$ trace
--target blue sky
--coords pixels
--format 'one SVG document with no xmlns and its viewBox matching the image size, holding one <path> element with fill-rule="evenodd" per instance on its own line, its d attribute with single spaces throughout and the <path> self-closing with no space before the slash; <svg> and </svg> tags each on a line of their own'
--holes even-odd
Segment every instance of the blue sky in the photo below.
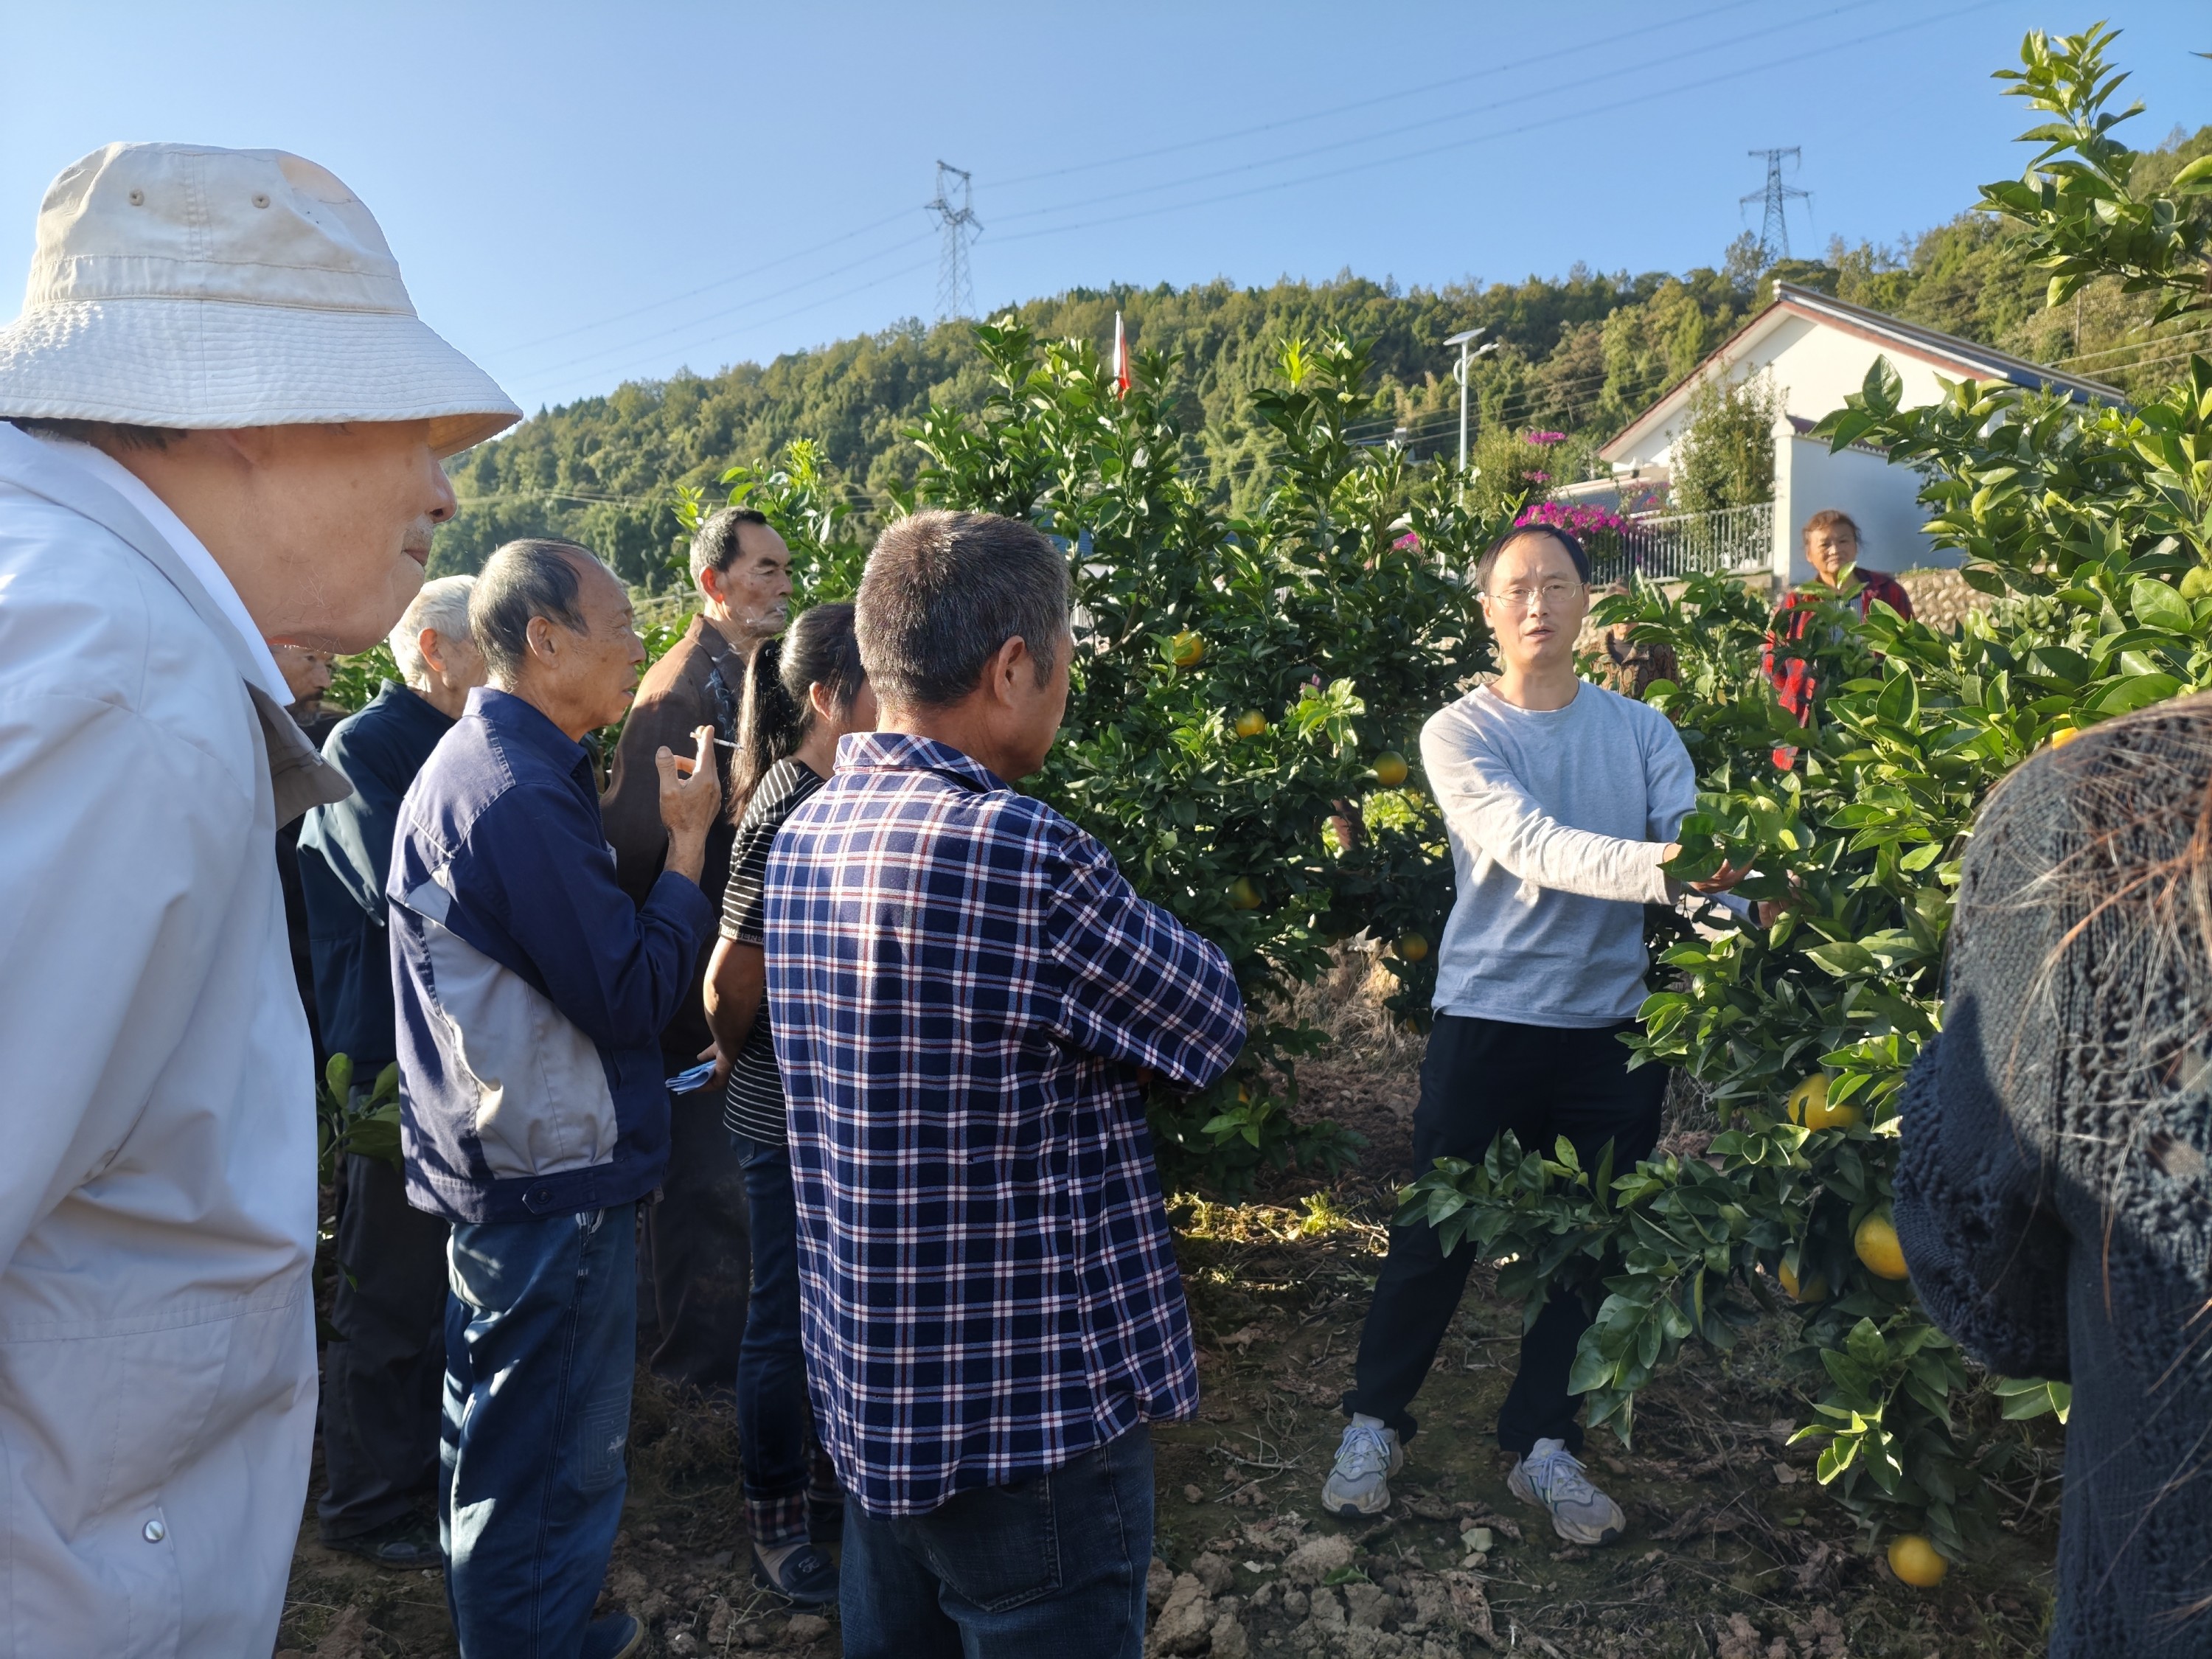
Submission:
<svg viewBox="0 0 2212 1659">
<path fill-rule="evenodd" d="M 1764 178 L 1750 149 L 1801 146 L 1790 235 L 1801 253 L 1838 235 L 1893 241 L 1967 206 L 1978 182 L 2017 172 L 2028 112 L 1990 80 L 2029 27 L 2076 29 L 2098 14 L 2016 0 L 1578 0 L 1577 4 L 1019 3 L 748 5 L 283 4 L 110 5 L 10 5 L 0 137 L 0 314 L 20 296 L 39 197 L 64 163 L 112 138 L 167 138 L 295 149 L 334 169 L 378 212 L 423 314 L 534 409 L 689 367 L 702 373 L 935 313 L 939 240 L 926 211 L 939 157 L 974 173 L 974 289 L 981 306 L 1086 285 L 1330 276 L 1344 268 L 1407 285 L 1563 273 L 1575 263 L 1641 270 L 1711 264 L 1758 213 L 1737 201 Z M 2141 144 L 2212 117 L 2212 14 L 2203 0 L 2109 0 L 2147 113 L 2127 129 Z"/>
</svg>

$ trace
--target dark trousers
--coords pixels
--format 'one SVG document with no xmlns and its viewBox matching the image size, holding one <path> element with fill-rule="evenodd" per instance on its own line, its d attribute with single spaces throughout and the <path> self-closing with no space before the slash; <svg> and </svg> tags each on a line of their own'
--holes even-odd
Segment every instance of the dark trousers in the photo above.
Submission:
<svg viewBox="0 0 2212 1659">
<path fill-rule="evenodd" d="M 842 1553 L 840 1609 L 845 1659 L 1140 1659 L 1146 1638 L 1146 1583 L 1153 1534 L 1153 1457 L 1149 1430 L 1143 1425 L 1065 1466 L 1015 1485 L 963 1492 L 926 1516 L 874 1516 L 848 1503 Z"/>
<path fill-rule="evenodd" d="M 408 1205 L 402 1173 L 381 1159 L 349 1153 L 342 1169 L 335 1250 L 340 1271 L 331 1316 L 335 1335 L 325 1346 L 321 1412 L 326 1486 L 317 1504 L 320 1534 L 325 1540 L 356 1536 L 400 1519 L 434 1496 L 438 1468 L 447 1285 L 447 1223 Z"/>
<path fill-rule="evenodd" d="M 742 1447 L 744 1489 L 749 1529 L 755 1543 L 768 1549 L 808 1538 L 808 1498 L 833 1515 L 841 1497 L 832 1469 L 813 1439 L 801 1329 L 796 1208 L 787 1148 L 738 1135 L 732 1139 L 744 1176 L 750 1227 L 751 1277 L 743 1342 L 736 1374 L 735 1404 Z"/>
<path fill-rule="evenodd" d="M 714 1392 L 733 1389 L 746 1319 L 750 1243 L 743 1171 L 722 1121 L 720 1096 L 696 1091 L 672 1099 L 670 1158 L 660 1200 L 644 1207 L 640 1304 L 651 1314 L 646 1358 L 653 1373 L 665 1380 Z M 684 1067 L 672 1058 L 667 1063 L 671 1075 Z"/>
<path fill-rule="evenodd" d="M 629 1205 L 514 1223 L 459 1224 L 453 1231 L 441 1457 L 441 1541 L 447 1559 L 447 1599 L 462 1659 L 575 1659 L 606 1571 L 623 1504 L 635 1337 L 635 1206 Z"/>
<path fill-rule="evenodd" d="M 1442 1157 L 1480 1161 L 1500 1131 L 1512 1130 L 1523 1149 L 1548 1149 L 1564 1134 L 1586 1169 L 1595 1170 L 1606 1143 L 1613 1142 L 1615 1171 L 1625 1171 L 1656 1147 L 1668 1071 L 1654 1064 L 1628 1071 L 1629 1051 L 1618 1039 L 1632 1022 L 1595 1029 L 1552 1029 L 1439 1014 L 1424 1057 L 1419 1101 L 1413 1116 L 1413 1170 L 1418 1177 Z M 1407 1408 L 1423 1382 L 1459 1304 L 1476 1252 L 1470 1243 L 1445 1256 L 1432 1226 L 1418 1223 L 1394 1228 L 1363 1332 L 1346 1410 L 1375 1416 L 1409 1439 L 1418 1426 Z M 1549 1300 L 1522 1340 L 1519 1370 L 1498 1417 L 1498 1440 L 1504 1449 L 1524 1455 L 1540 1438 L 1557 1438 L 1578 1453 L 1583 1438 L 1579 1399 L 1566 1388 L 1577 1347 L 1591 1319 L 1578 1294 L 1563 1293 Z"/>
</svg>

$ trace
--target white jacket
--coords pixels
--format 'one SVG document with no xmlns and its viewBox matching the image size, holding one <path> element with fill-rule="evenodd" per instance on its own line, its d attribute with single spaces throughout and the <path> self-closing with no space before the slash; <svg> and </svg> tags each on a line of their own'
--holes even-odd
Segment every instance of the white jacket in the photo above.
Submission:
<svg viewBox="0 0 2212 1659">
<path fill-rule="evenodd" d="M 315 1355 L 309 1277 L 316 1218 L 311 1048 L 291 970 L 273 848 L 279 808 L 342 795 L 267 690 L 267 649 L 230 620 L 244 614 L 227 585 L 214 597 L 191 568 L 221 574 L 149 495 L 143 513 L 92 464 L 0 425 L 0 1659 L 157 1656 L 240 1659 L 271 1651 L 303 1508 L 314 1418 Z"/>
</svg>

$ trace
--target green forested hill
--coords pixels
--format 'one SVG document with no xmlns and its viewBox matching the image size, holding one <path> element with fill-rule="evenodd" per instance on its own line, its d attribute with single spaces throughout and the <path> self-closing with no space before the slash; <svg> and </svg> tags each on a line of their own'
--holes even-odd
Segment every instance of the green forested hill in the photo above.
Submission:
<svg viewBox="0 0 2212 1659">
<path fill-rule="evenodd" d="M 1118 307 L 1137 348 L 1181 355 L 1187 430 L 1223 489 L 1237 498 L 1265 488 L 1267 447 L 1249 414 L 1249 392 L 1270 377 L 1280 340 L 1334 329 L 1371 337 L 1386 402 L 1421 454 L 1455 443 L 1455 396 L 1445 336 L 1479 325 L 1503 343 L 1474 376 L 1475 422 L 1557 429 L 1601 441 L 1689 368 L 1758 307 L 1778 275 L 1907 319 L 2125 386 L 2171 374 L 2172 347 L 2142 337 L 2148 305 L 2103 283 L 2055 313 L 2044 308 L 2045 278 L 2027 268 L 2016 234 L 1972 212 L 1920 235 L 1907 250 L 1832 243 L 1825 260 L 1790 262 L 1760 275 L 1747 237 L 1716 270 L 1607 276 L 1577 268 L 1563 279 L 1401 291 L 1346 272 L 1329 283 L 1074 291 L 1013 307 L 1040 334 L 1109 342 Z M 968 406 L 981 402 L 983 376 L 965 326 L 913 324 L 707 376 L 635 383 L 541 414 L 453 465 L 464 510 L 437 541 L 434 569 L 474 569 L 499 542 L 527 533 L 565 535 L 596 548 L 633 584 L 662 586 L 678 529 L 670 504 L 677 483 L 710 485 L 728 465 L 769 457 L 793 438 L 814 438 L 867 512 L 913 475 L 918 458 L 901 435 L 933 399 Z M 2150 185 L 2212 148 L 2212 126 L 2144 155 L 2140 167 Z"/>
</svg>

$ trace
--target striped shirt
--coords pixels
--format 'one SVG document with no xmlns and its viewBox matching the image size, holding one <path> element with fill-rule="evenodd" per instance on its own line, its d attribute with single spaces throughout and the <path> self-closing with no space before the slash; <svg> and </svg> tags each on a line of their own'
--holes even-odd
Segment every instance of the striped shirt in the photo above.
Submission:
<svg viewBox="0 0 2212 1659">
<path fill-rule="evenodd" d="M 1061 1466 L 1146 1421 L 1187 1419 L 1197 1408 L 1197 1379 L 1187 1310 L 1144 1115 L 1139 1067 L 1194 1089 L 1225 1073 L 1244 1041 L 1243 1004 L 1222 951 L 1133 892 L 1098 842 L 953 748 L 905 734 L 848 735 L 833 778 L 793 812 L 774 845 L 767 892 L 767 986 L 785 1085 L 799 1229 L 804 1347 L 818 1431 L 852 1497 L 876 1515 L 923 1514 L 963 1490 L 1002 1486 Z"/>
<path fill-rule="evenodd" d="M 720 934 L 725 939 L 757 947 L 764 945 L 764 888 L 770 852 L 776 833 L 795 807 L 822 786 L 823 779 L 802 761 L 787 757 L 764 773 L 738 825 L 723 900 Z M 722 1122 L 730 1132 L 764 1145 L 782 1146 L 786 1139 L 784 1092 L 770 1035 L 770 1018 L 764 998 L 743 1048 L 732 1065 L 726 1091 Z"/>
</svg>

